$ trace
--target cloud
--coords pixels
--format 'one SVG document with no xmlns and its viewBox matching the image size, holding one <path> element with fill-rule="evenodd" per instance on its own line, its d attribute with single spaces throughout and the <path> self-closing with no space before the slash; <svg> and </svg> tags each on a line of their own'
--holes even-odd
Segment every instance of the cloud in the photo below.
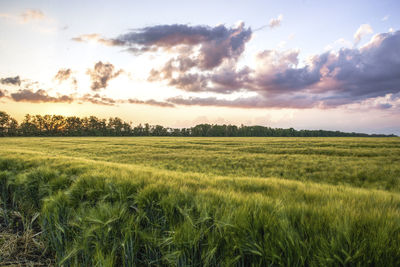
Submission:
<svg viewBox="0 0 400 267">
<path fill-rule="evenodd" d="M 194 26 L 184 24 L 158 25 L 132 30 L 113 39 L 104 38 L 97 34 L 82 35 L 72 39 L 79 42 L 93 41 L 110 46 L 122 46 L 127 51 L 137 54 L 162 51 L 171 56 L 164 64 L 161 68 L 152 70 L 148 79 L 150 81 L 166 81 L 168 85 L 188 91 L 197 92 L 197 91 L 220 90 L 217 86 L 225 86 L 228 93 L 229 89 L 224 84 L 226 79 L 222 75 L 228 75 L 225 67 L 236 63 L 244 51 L 246 43 L 252 38 L 252 29 L 246 28 L 243 22 L 240 22 L 231 28 L 224 25 L 220 25 L 213 27 L 200 25 Z M 106 86 L 107 85 L 94 78 L 95 81 L 92 86 L 93 91 Z M 208 85 L 213 82 L 217 85 L 213 88 Z M 222 73 L 222 67 L 226 73 Z M 218 75 L 214 73 L 221 71 Z M 108 77 L 108 75 L 99 75 L 104 76 Z"/>
<path fill-rule="evenodd" d="M 168 102 L 151 99 L 146 100 L 132 99 L 116 99 L 98 94 L 99 93 L 91 94 L 86 94 L 82 96 L 77 95 L 76 93 L 67 95 L 58 94 L 55 96 L 50 96 L 46 90 L 41 89 L 37 89 L 38 82 L 26 80 L 21 81 L 18 75 L 15 77 L 11 77 L 0 79 L 0 82 L 6 84 L 10 84 L 22 85 L 25 89 L 20 89 L 8 95 L 8 90 L 0 89 L 0 98 L 4 97 L 16 102 L 41 103 L 69 103 L 76 102 L 81 103 L 85 102 L 100 105 L 114 106 L 120 104 L 138 104 L 165 107 L 174 107 L 174 104 Z M 115 72 L 113 64 L 107 63 L 103 64 L 100 60 L 95 66 L 93 71 L 98 73 L 90 75 L 96 75 L 95 79 L 103 79 L 101 82 L 106 85 L 110 77 L 114 78 L 122 72 L 122 70 Z M 72 69 L 60 69 L 55 76 L 54 79 L 61 82 L 70 79 L 76 81 L 72 76 Z"/>
<path fill-rule="evenodd" d="M 388 15 L 384 16 L 381 20 L 383 21 L 387 21 L 388 20 L 390 16 Z"/>
<path fill-rule="evenodd" d="M 354 35 L 354 41 L 356 45 L 360 42 L 362 37 L 366 35 L 374 33 L 372 27 L 368 24 L 362 24 L 357 30 L 355 34 Z"/>
<path fill-rule="evenodd" d="M 70 69 L 60 69 L 55 76 L 54 79 L 58 81 L 59 84 L 65 81 L 70 80 L 76 90 L 77 88 L 77 81 L 75 77 L 72 77 L 72 70 Z"/>
<path fill-rule="evenodd" d="M 152 99 L 143 101 L 144 100 L 133 99 L 129 99 L 123 102 L 126 102 L 124 103 L 137 104 L 143 104 L 155 106 L 164 107 L 174 107 L 174 105 L 172 103 L 164 102 L 157 101 Z"/>
<path fill-rule="evenodd" d="M 272 28 L 270 29 L 275 28 L 280 26 L 283 19 L 283 15 L 281 14 L 276 18 L 271 18 L 269 22 L 269 27 Z"/>
<path fill-rule="evenodd" d="M 196 64 L 193 59 L 180 54 L 172 58 L 159 70 L 153 70 L 149 78 L 150 81 L 158 80 L 167 81 L 169 85 L 191 92 L 208 92 L 226 94 L 216 97 L 172 97 L 165 101 L 128 99 L 112 99 L 98 94 L 75 98 L 71 96 L 63 96 L 52 97 L 42 90 L 20 90 L 18 95 L 11 96 L 15 101 L 50 102 L 56 102 L 81 101 L 104 105 L 131 104 L 143 104 L 164 107 L 172 107 L 176 105 L 190 105 L 236 107 L 241 108 L 334 108 L 339 106 L 360 105 L 378 109 L 393 110 L 399 107 L 400 81 L 400 31 L 396 32 L 377 34 L 365 45 L 360 48 L 343 48 L 337 51 L 329 51 L 321 54 L 315 55 L 303 64 L 299 62 L 300 50 L 289 50 L 285 51 L 267 50 L 258 53 L 255 59 L 256 65 L 252 68 L 245 66 L 239 68 L 235 61 L 226 61 L 218 67 L 208 71 L 191 72 Z M 93 82 L 99 83 L 94 88 L 106 88 L 109 80 L 119 75 L 112 64 L 98 62 L 90 72 Z M 225 98 L 232 93 L 250 93 L 250 97 Z M 62 69 L 58 79 L 68 78 L 71 73 L 66 69 Z M 389 100 L 381 97 L 392 96 Z"/>
<path fill-rule="evenodd" d="M 330 99 L 341 99 L 342 102 L 354 101 L 372 97 L 382 96 L 391 93 L 398 93 L 400 90 L 400 52 L 398 48 L 400 45 L 400 31 L 393 33 L 386 33 L 375 35 L 369 43 L 360 49 L 342 49 L 336 54 L 329 56 L 326 66 L 329 71 L 324 76 L 325 80 L 332 78 L 338 83 L 334 89 L 335 93 Z"/>
<path fill-rule="evenodd" d="M 357 103 L 353 103 L 345 105 L 346 109 L 350 110 L 367 111 L 372 109 L 376 109 L 396 112 L 400 111 L 400 93 L 395 93 L 397 94 L 387 94 L 383 96 L 375 97 L 367 99 L 364 100 Z"/>
<path fill-rule="evenodd" d="M 1 79 L 0 82 L 6 84 L 10 83 L 18 85 L 22 85 L 24 88 L 8 94 L 8 90 L 0 89 L 0 98 L 4 97 L 16 102 L 41 103 L 71 103 L 75 102 L 82 103 L 84 102 L 99 105 L 103 105 L 112 106 L 120 104 L 138 104 L 165 107 L 174 107 L 174 104 L 168 102 L 151 99 L 146 100 L 132 99 L 116 99 L 98 94 L 99 93 L 91 94 L 86 94 L 82 96 L 77 95 L 76 93 L 67 95 L 58 94 L 54 96 L 49 95 L 47 91 L 42 89 L 36 89 L 38 82 L 25 80 L 21 81 L 19 76 L 12 77 Z M 103 83 L 107 84 L 109 77 L 116 77 L 122 70 L 115 72 L 113 66 L 109 63 L 104 64 L 101 62 L 97 62 L 93 70 L 96 71 L 96 66 L 99 73 L 95 74 L 97 80 L 98 79 L 103 79 Z M 73 78 L 71 69 L 60 69 L 55 76 L 55 79 L 61 82 Z M 106 71 L 99 71 L 99 69 L 106 69 Z M 74 78 L 73 81 L 77 81 Z M 97 74 L 101 77 L 96 76 Z"/>
<path fill-rule="evenodd" d="M 308 108 L 312 107 L 331 108 L 360 102 L 391 94 L 400 94 L 400 35 L 400 31 L 393 33 L 386 33 L 375 35 L 368 44 L 360 48 L 343 48 L 336 52 L 330 51 L 314 56 L 304 65 L 299 66 L 299 50 L 282 51 L 266 50 L 257 54 L 256 59 L 257 65 L 254 69 L 246 67 L 240 70 L 234 67 L 224 70 L 220 69 L 207 75 L 203 75 L 201 79 L 197 76 L 189 76 L 179 84 L 186 91 L 194 88 L 198 91 L 225 93 L 242 92 L 250 92 L 258 95 L 248 98 L 240 98 L 233 100 L 229 100 L 221 98 L 184 98 L 180 97 L 168 99 L 169 102 L 181 105 L 207 105 L 248 108 L 253 107 L 275 107 Z M 198 89 L 200 80 L 205 86 Z M 384 103 L 380 107 L 390 107 Z"/>
<path fill-rule="evenodd" d="M 0 18 L 3 18 L 12 20 L 23 24 L 33 21 L 38 21 L 46 19 L 46 17 L 44 13 L 40 10 L 36 9 L 27 9 L 22 13 L 18 15 L 11 14 L 5 13 L 0 13 Z"/>
<path fill-rule="evenodd" d="M 265 50 L 257 53 L 254 67 L 238 65 L 238 61 L 253 33 L 252 28 L 246 28 L 243 22 L 231 27 L 220 25 L 214 27 L 204 26 L 192 26 L 183 24 L 159 25 L 132 30 L 113 39 L 107 39 L 95 34 L 81 40 L 92 40 L 108 45 L 122 47 L 136 54 L 161 51 L 170 58 L 161 67 L 151 70 L 148 80 L 152 82 L 163 82 L 170 86 L 192 93 L 204 92 L 224 94 L 224 97 L 177 97 L 168 99 L 165 103 L 180 105 L 210 105 L 231 107 L 284 108 L 308 108 L 312 107 L 329 108 L 358 103 L 391 94 L 400 93 L 400 31 L 377 34 L 365 45 L 358 49 L 357 45 L 364 36 L 373 32 L 370 25 L 363 23 L 354 35 L 355 45 L 351 46 L 346 40 L 340 39 L 332 44 L 341 48 L 315 55 L 301 63 L 299 59 L 300 50 L 279 51 L 275 50 Z M 106 87 L 109 77 L 114 77 L 114 69 L 95 74 L 93 90 Z M 392 109 L 392 103 L 380 103 L 377 107 Z M 225 98 L 234 94 L 250 95 L 252 97 Z M 282 15 L 275 20 L 282 20 Z"/>
<path fill-rule="evenodd" d="M 62 95 L 60 95 L 56 97 L 49 96 L 45 90 L 40 89 L 36 91 L 35 91 L 28 89 L 22 89 L 24 90 L 19 90 L 15 93 L 11 93 L 11 97 L 14 101 L 19 102 L 41 103 L 50 102 L 55 103 L 59 103 L 63 102 L 66 103 L 70 103 L 74 100 L 72 96 Z"/>
<path fill-rule="evenodd" d="M 210 91 L 225 94 L 229 94 L 234 92 L 243 90 L 245 88 L 250 87 L 251 81 L 251 76 L 253 72 L 249 67 L 244 67 L 239 70 L 236 66 L 230 65 L 231 66 L 226 66 L 213 73 L 209 75 L 209 80 L 212 86 L 208 86 L 211 88 Z"/>
<path fill-rule="evenodd" d="M 129 99 L 115 99 L 97 94 L 86 94 L 82 96 L 70 95 L 63 95 L 51 96 L 44 90 L 40 89 L 35 91 L 31 89 L 23 89 L 16 92 L 11 93 L 10 97 L 6 96 L 7 92 L 6 90 L 0 90 L 0 98 L 7 97 L 16 102 L 43 103 L 68 103 L 77 102 L 81 104 L 84 103 L 90 103 L 98 105 L 113 106 L 120 104 L 135 104 L 148 105 L 162 107 L 174 107 L 174 103 L 159 101 L 152 99 L 147 100 Z"/>
<path fill-rule="evenodd" d="M 330 44 L 325 47 L 325 50 L 329 50 L 345 48 L 350 48 L 354 45 L 353 44 L 352 42 L 347 40 L 343 38 L 342 38 L 337 39 L 337 40 Z"/>
<path fill-rule="evenodd" d="M 400 50 L 400 30 L 395 33 L 386 33 L 377 35 L 365 46 L 360 49 L 343 48 L 337 52 L 328 52 L 314 56 L 308 64 L 303 67 L 296 67 L 297 55 L 293 52 L 289 52 L 271 56 L 271 52 L 267 53 L 266 58 L 261 58 L 260 67 L 256 69 L 252 83 L 253 89 L 263 95 L 280 94 L 293 94 L 306 92 L 311 97 L 317 97 L 317 102 L 322 101 L 325 105 L 332 106 L 341 105 L 391 93 L 396 93 L 400 91 Z"/>
<path fill-rule="evenodd" d="M 91 104 L 103 105 L 112 106 L 116 104 L 117 102 L 117 101 L 111 98 L 105 97 L 106 96 L 101 96 L 98 94 L 93 95 L 89 94 L 85 94 L 84 96 L 78 99 L 79 101 L 88 102 L 93 103 Z"/>
<path fill-rule="evenodd" d="M 7 90 L 4 90 L 0 89 L 0 98 L 5 97 L 6 96 Z"/>
<path fill-rule="evenodd" d="M 45 17 L 44 13 L 40 10 L 36 9 L 28 9 L 20 15 L 22 19 L 25 23 L 34 20 L 41 20 L 45 18 Z"/>
<path fill-rule="evenodd" d="M 224 86 L 226 93 L 236 88 L 228 88 L 228 82 L 231 87 L 240 80 L 240 71 L 237 72 L 238 75 L 233 75 L 234 67 L 240 56 L 244 51 L 246 43 L 250 40 L 252 33 L 250 28 L 246 29 L 242 21 L 232 28 L 227 28 L 222 25 L 213 28 L 204 26 L 190 27 L 186 25 L 168 25 L 167 30 L 169 37 L 174 30 L 180 34 L 174 36 L 176 38 L 159 36 L 154 40 L 146 35 L 144 43 L 148 43 L 150 38 L 152 40 L 150 48 L 155 43 L 168 47 L 180 44 L 185 44 L 184 49 L 178 50 L 178 55 L 167 61 L 161 69 L 153 69 L 150 74 L 149 81 L 166 81 L 168 85 L 187 91 L 193 92 L 206 91 L 224 91 Z M 232 80 L 228 81 L 230 75 L 236 82 Z M 212 82 L 216 85 L 211 87 Z"/>
<path fill-rule="evenodd" d="M 103 38 L 98 34 L 85 34 L 71 39 L 75 41 L 82 42 L 94 41 L 109 46 L 122 46 L 127 48 L 125 50 L 137 54 L 156 51 L 160 49 L 170 52 L 175 52 L 179 54 L 179 59 L 175 63 L 179 64 L 184 61 L 193 61 L 191 68 L 196 67 L 202 70 L 209 70 L 219 66 L 225 60 L 237 59 L 243 53 L 245 45 L 250 39 L 252 35 L 252 29 L 246 28 L 242 22 L 230 28 L 223 25 L 219 25 L 214 27 L 206 26 L 192 26 L 184 24 L 160 25 L 153 26 L 136 29 L 112 39 Z"/>
<path fill-rule="evenodd" d="M 244 23 L 240 23 L 234 27 L 228 28 L 223 25 L 213 27 L 205 26 L 191 26 L 182 24 L 164 25 L 160 25 L 143 28 L 120 36 L 116 39 L 135 50 L 140 49 L 146 51 L 151 51 L 157 48 L 168 50 L 175 48 L 180 55 L 178 60 L 174 62 L 179 65 L 183 62 L 191 61 L 191 65 L 188 69 L 196 67 L 202 70 L 210 70 L 220 65 L 225 59 L 236 59 L 243 53 L 245 44 L 249 41 L 252 35 L 252 30 L 249 28 L 245 28 Z"/>
<path fill-rule="evenodd" d="M 72 38 L 71 40 L 78 42 L 95 42 L 108 46 L 119 46 L 124 45 L 124 42 L 114 39 L 108 39 L 102 38 L 100 34 L 92 33 L 94 34 L 84 34 L 77 37 Z"/>
<path fill-rule="evenodd" d="M 60 82 L 64 81 L 69 79 L 72 73 L 71 69 L 60 69 L 55 76 L 54 79 L 58 80 Z"/>
<path fill-rule="evenodd" d="M 16 77 L 12 77 L 2 78 L 0 79 L 0 83 L 6 85 L 13 85 L 17 86 L 16 85 L 20 86 L 21 84 L 21 80 L 19 76 L 14 76 Z"/>
<path fill-rule="evenodd" d="M 207 77 L 201 74 L 195 73 L 181 73 L 180 75 L 174 78 L 169 78 L 169 80 L 168 85 L 173 86 L 182 90 L 192 92 L 207 91 L 211 91 L 211 88 L 208 87 L 208 81 Z M 164 79 L 166 78 L 165 76 Z"/>
<path fill-rule="evenodd" d="M 156 106 L 163 107 L 173 107 L 175 106 L 171 103 L 158 101 L 151 99 L 147 100 L 129 99 L 115 99 L 99 95 L 100 94 L 90 95 L 92 94 L 87 94 L 77 100 L 81 101 L 88 102 L 95 104 L 102 105 L 113 106 L 117 104 L 140 104 Z"/>
<path fill-rule="evenodd" d="M 179 64 L 178 67 L 174 67 L 169 61 L 161 70 L 151 70 L 148 80 L 151 81 L 167 81 L 167 85 L 189 92 L 214 92 L 228 94 L 241 89 L 249 80 L 251 69 L 247 67 L 241 69 L 237 69 L 235 64 L 226 64 L 210 72 L 190 72 L 186 71 L 187 67 L 184 67 L 184 64 Z M 176 62 L 176 59 L 172 60 Z"/>
<path fill-rule="evenodd" d="M 298 60 L 299 50 L 289 50 L 282 52 L 271 50 L 266 50 L 256 55 L 257 67 L 254 71 L 254 73 L 249 85 L 252 90 L 280 94 L 287 92 L 300 90 L 305 86 L 315 83 L 319 78 L 318 70 L 311 69 L 309 66 L 298 68 Z"/>
<path fill-rule="evenodd" d="M 89 75 L 92 81 L 91 88 L 94 91 L 101 90 L 99 89 L 104 89 L 108 86 L 108 82 L 113 79 L 120 75 L 120 74 L 124 72 L 122 69 L 115 71 L 115 68 L 113 64 L 109 63 L 103 63 L 100 61 L 95 64 L 95 65 L 93 69 L 88 69 L 86 73 Z"/>
<path fill-rule="evenodd" d="M 264 97 L 262 96 L 242 97 L 231 99 L 225 99 L 214 97 L 189 97 L 185 98 L 180 96 L 176 97 L 168 98 L 167 101 L 174 104 L 188 106 L 194 105 L 199 106 L 210 106 L 236 108 L 257 109 L 272 108 L 285 109 L 289 108 L 294 109 L 302 109 L 317 108 L 324 109 L 328 108 L 321 100 L 315 97 L 305 95 L 296 97 L 287 97 L 279 95 L 281 96 Z M 366 99 L 360 102 L 347 104 L 341 106 L 348 110 L 365 110 L 365 111 L 373 109 L 400 111 L 400 93 L 397 94 L 390 94 L 380 97 L 375 97 Z"/>
<path fill-rule="evenodd" d="M 119 35 L 118 40 L 131 45 L 148 46 L 154 45 L 162 47 L 171 47 L 181 45 L 194 45 L 216 41 L 223 41 L 227 39 L 231 40 L 234 37 L 231 44 L 238 46 L 238 43 L 234 44 L 233 43 L 239 41 L 238 36 L 243 32 L 245 33 L 249 30 L 244 29 L 244 24 L 240 23 L 236 28 L 228 28 L 223 25 L 215 26 L 217 27 L 201 26 L 191 26 L 183 24 L 159 25 L 142 28 L 120 36 Z"/>
<path fill-rule="evenodd" d="M 307 97 L 302 97 L 292 98 L 284 96 L 276 96 L 269 98 L 261 96 L 255 96 L 253 97 L 240 97 L 232 100 L 224 99 L 213 97 L 191 97 L 187 98 L 179 97 L 168 98 L 167 101 L 179 105 L 184 105 L 191 106 L 189 105 L 206 106 L 228 107 L 233 108 L 253 108 L 257 109 L 264 108 L 294 108 L 298 109 L 305 108 L 309 108 L 316 105 L 313 100 Z"/>
</svg>

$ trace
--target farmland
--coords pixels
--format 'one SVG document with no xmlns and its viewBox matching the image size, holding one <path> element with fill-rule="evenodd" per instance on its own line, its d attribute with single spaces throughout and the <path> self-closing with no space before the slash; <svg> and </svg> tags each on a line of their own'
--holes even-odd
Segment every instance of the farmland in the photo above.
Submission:
<svg viewBox="0 0 400 267">
<path fill-rule="evenodd" d="M 18 212 L 28 221 L 32 221 L 47 252 L 57 265 L 72 266 L 265 266 L 324 266 L 355 265 L 400 266 L 400 138 L 282 138 L 108 137 L 70 137 L 24 138 L 0 138 L 0 177 L 2 217 L 2 228 L 13 223 L 13 213 Z"/>
</svg>

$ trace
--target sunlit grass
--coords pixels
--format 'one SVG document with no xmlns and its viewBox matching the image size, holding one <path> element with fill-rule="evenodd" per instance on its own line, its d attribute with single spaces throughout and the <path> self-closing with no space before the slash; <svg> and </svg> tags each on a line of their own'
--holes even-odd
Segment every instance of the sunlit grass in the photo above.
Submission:
<svg viewBox="0 0 400 267">
<path fill-rule="evenodd" d="M 40 211 L 40 223 L 46 243 L 54 254 L 58 263 L 67 266 L 124 266 L 161 265 L 184 266 L 326 266 L 353 265 L 398 266 L 400 262 L 400 202 L 399 188 L 400 168 L 400 138 L 167 138 L 8 138 L 0 140 L 0 181 L 3 210 L 18 210 L 31 217 Z"/>
</svg>

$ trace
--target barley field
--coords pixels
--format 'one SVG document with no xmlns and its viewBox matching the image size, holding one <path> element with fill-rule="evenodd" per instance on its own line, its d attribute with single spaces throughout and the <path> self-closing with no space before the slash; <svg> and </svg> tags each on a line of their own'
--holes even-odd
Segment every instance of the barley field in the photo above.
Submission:
<svg viewBox="0 0 400 267">
<path fill-rule="evenodd" d="M 252 138 L 116 137 L 35 137 L 31 138 L 0 138 L 0 172 L 1 204 L 0 221 L 2 229 L 16 228 L 31 231 L 35 243 L 54 266 L 400 266 L 400 138 Z M 6 262 L 10 245 L 4 230 L 0 237 L 0 262 Z"/>
</svg>

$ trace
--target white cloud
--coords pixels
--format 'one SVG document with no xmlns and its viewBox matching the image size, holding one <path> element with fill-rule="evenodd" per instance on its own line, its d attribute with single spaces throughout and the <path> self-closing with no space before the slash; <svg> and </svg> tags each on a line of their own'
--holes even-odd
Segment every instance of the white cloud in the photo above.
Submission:
<svg viewBox="0 0 400 267">
<path fill-rule="evenodd" d="M 279 42 L 277 46 L 280 48 L 284 48 L 286 46 L 287 42 L 286 41 L 283 41 Z"/>
<path fill-rule="evenodd" d="M 40 10 L 29 9 L 27 10 L 21 14 L 20 15 L 21 18 L 25 23 L 34 20 L 41 20 L 45 18 L 45 17 L 44 13 Z"/>
<path fill-rule="evenodd" d="M 337 49 L 346 48 L 351 48 L 352 46 L 352 42 L 349 41 L 344 39 L 345 38 L 339 38 L 339 39 L 332 43 L 327 45 L 325 48 L 326 51 Z"/>
<path fill-rule="evenodd" d="M 283 19 L 283 15 L 281 14 L 276 18 L 271 18 L 271 20 L 269 22 L 269 27 L 272 28 L 278 27 L 280 26 Z"/>
<path fill-rule="evenodd" d="M 0 13 L 0 18 L 2 18 L 12 20 L 17 22 L 23 24 L 33 21 L 36 21 L 45 20 L 46 18 L 45 14 L 40 10 L 34 9 L 27 9 L 22 13 L 18 15 L 11 14 L 5 13 Z"/>
<path fill-rule="evenodd" d="M 389 17 L 389 15 L 384 16 L 381 20 L 383 21 L 387 21 Z"/>
<path fill-rule="evenodd" d="M 362 24 L 358 29 L 354 35 L 354 41 L 356 46 L 359 43 L 363 36 L 374 33 L 372 27 L 368 24 Z"/>
</svg>

